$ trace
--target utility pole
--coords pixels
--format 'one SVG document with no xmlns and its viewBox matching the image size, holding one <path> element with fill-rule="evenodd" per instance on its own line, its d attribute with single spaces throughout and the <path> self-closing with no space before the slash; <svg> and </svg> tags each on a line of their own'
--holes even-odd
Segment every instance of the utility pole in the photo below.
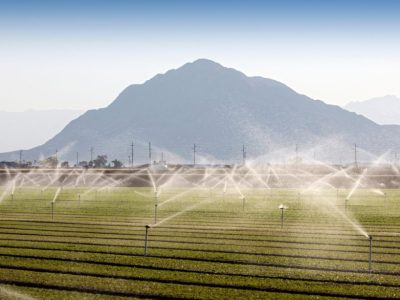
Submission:
<svg viewBox="0 0 400 300">
<path fill-rule="evenodd" d="M 246 149 L 244 144 L 243 143 L 242 150 L 242 165 L 245 166 L 246 164 Z"/>
<path fill-rule="evenodd" d="M 357 144 L 355 144 L 354 151 L 354 156 L 355 164 L 355 168 L 358 169 L 357 153 Z"/>
<path fill-rule="evenodd" d="M 90 162 L 93 162 L 93 150 L 94 150 L 92 146 L 90 149 Z"/>
<path fill-rule="evenodd" d="M 128 165 L 131 165 L 131 156 L 129 154 L 128 159 Z"/>
<path fill-rule="evenodd" d="M 132 140 L 131 147 L 131 166 L 133 169 L 134 163 L 134 144 Z"/>
<path fill-rule="evenodd" d="M 76 166 L 80 165 L 79 164 L 79 152 L 76 152 Z"/>
<path fill-rule="evenodd" d="M 21 168 L 22 160 L 22 150 L 20 150 L 19 157 L 19 164 Z"/>
<path fill-rule="evenodd" d="M 55 157 L 58 162 L 58 149 L 57 150 L 56 148 Z"/>
<path fill-rule="evenodd" d="M 148 143 L 149 158 L 150 166 L 152 163 L 152 153 L 151 142 Z"/>
<path fill-rule="evenodd" d="M 196 155 L 197 149 L 196 148 L 196 144 L 194 144 L 193 147 L 193 164 L 195 167 L 196 163 Z"/>
</svg>

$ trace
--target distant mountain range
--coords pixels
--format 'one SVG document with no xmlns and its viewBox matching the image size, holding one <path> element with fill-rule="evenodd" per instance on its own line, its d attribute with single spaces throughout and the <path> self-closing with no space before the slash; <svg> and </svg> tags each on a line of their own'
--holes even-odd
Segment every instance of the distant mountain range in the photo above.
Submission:
<svg viewBox="0 0 400 300">
<path fill-rule="evenodd" d="M 28 149 L 44 143 L 58 133 L 72 120 L 76 118 L 84 112 L 79 110 L 29 110 L 21 112 L 12 112 L 0 111 L 0 129 L 2 127 L 0 148 L 0 152 L 5 152 L 20 149 Z"/>
<path fill-rule="evenodd" d="M 298 144 L 299 156 L 339 162 L 353 161 L 354 142 L 359 146 L 359 159 L 366 159 L 400 147 L 400 126 L 385 126 L 379 125 L 366 118 L 333 105 L 299 94 L 284 84 L 277 81 L 260 77 L 249 77 L 236 70 L 224 67 L 217 63 L 206 59 L 200 59 L 174 70 L 156 76 L 144 83 L 129 86 L 107 107 L 96 110 L 90 110 L 71 122 L 58 134 L 44 144 L 24 152 L 25 158 L 38 159 L 54 154 L 57 148 L 60 158 L 75 162 L 76 151 L 80 153 L 80 159 L 90 160 L 90 150 L 93 146 L 95 154 L 108 154 L 109 159 L 118 158 L 126 162 L 131 152 L 130 143 L 134 139 L 135 163 L 149 162 L 148 141 L 152 141 L 152 159 L 158 159 L 162 151 L 166 160 L 176 162 L 188 162 L 192 161 L 193 143 L 197 144 L 197 162 L 240 162 L 242 145 L 245 144 L 248 157 L 257 157 L 266 161 L 277 160 L 291 160 L 295 155 L 295 145 Z M 14 160 L 18 158 L 18 152 L 0 153 L 0 159 Z"/>
<path fill-rule="evenodd" d="M 346 105 L 345 109 L 362 115 L 370 119 L 379 124 L 395 124 L 400 125 L 400 98 L 393 95 L 386 95 L 388 96 L 373 98 L 368 100 L 351 102 Z"/>
</svg>

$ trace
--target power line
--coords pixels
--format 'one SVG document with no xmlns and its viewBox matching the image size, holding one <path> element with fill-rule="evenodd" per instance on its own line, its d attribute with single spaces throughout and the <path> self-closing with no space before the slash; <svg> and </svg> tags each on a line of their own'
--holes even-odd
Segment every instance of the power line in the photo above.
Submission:
<svg viewBox="0 0 400 300">
<path fill-rule="evenodd" d="M 134 163 L 134 144 L 132 140 L 131 147 L 131 166 L 133 169 Z"/>
<path fill-rule="evenodd" d="M 93 162 L 93 150 L 94 150 L 92 146 L 90 149 L 90 162 Z"/>
<path fill-rule="evenodd" d="M 243 143 L 242 150 L 242 163 L 244 167 L 246 164 L 246 149 L 244 144 Z"/>
<path fill-rule="evenodd" d="M 193 165 L 196 165 L 196 155 L 197 151 L 196 144 L 194 144 L 193 147 Z"/>
<path fill-rule="evenodd" d="M 150 164 L 152 164 L 152 154 L 151 141 L 150 143 L 149 141 L 148 146 L 149 160 Z"/>
</svg>

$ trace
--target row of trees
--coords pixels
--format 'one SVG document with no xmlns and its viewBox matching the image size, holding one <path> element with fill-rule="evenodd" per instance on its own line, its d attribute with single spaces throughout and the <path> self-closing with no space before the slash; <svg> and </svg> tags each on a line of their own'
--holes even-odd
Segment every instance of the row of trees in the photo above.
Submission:
<svg viewBox="0 0 400 300">
<path fill-rule="evenodd" d="M 55 168 L 59 166 L 66 168 L 70 167 L 69 161 L 64 161 L 60 163 L 56 156 L 50 156 L 43 160 L 38 162 L 33 163 L 29 161 L 28 162 L 24 161 L 19 163 L 17 162 L 9 162 L 5 161 L 0 163 L 0 167 L 4 167 L 4 166 L 8 167 L 19 168 L 29 168 L 36 165 L 40 167 L 49 168 Z M 88 162 L 84 161 L 79 162 L 78 167 L 89 168 L 119 168 L 123 167 L 123 163 L 116 159 L 109 163 L 107 155 L 98 155 L 96 159 Z M 77 167 L 77 165 L 74 166 Z"/>
</svg>

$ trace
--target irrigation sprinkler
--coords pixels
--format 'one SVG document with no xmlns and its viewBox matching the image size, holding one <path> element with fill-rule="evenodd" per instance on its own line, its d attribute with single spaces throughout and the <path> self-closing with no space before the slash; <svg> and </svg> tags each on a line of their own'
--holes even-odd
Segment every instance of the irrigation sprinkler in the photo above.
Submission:
<svg viewBox="0 0 400 300">
<path fill-rule="evenodd" d="M 11 200 L 14 200 L 14 193 L 11 193 Z"/>
<path fill-rule="evenodd" d="M 369 241 L 369 271 L 371 274 L 372 270 L 372 236 L 370 235 L 368 235 Z"/>
<path fill-rule="evenodd" d="M 242 198 L 242 209 L 244 212 L 246 200 L 245 196 L 240 197 Z"/>
<path fill-rule="evenodd" d="M 336 199 L 338 202 L 339 196 L 339 190 L 337 187 L 336 192 Z"/>
<path fill-rule="evenodd" d="M 154 224 L 158 223 L 157 222 L 157 211 L 158 205 L 156 202 L 155 204 L 154 208 L 155 206 L 154 219 Z"/>
<path fill-rule="evenodd" d="M 384 193 L 384 205 L 386 208 L 387 200 L 387 195 L 385 191 Z"/>
<path fill-rule="evenodd" d="M 345 211 L 347 211 L 347 208 L 349 199 L 347 196 L 345 199 Z"/>
<path fill-rule="evenodd" d="M 279 206 L 279 208 L 281 211 L 281 229 L 283 228 L 284 218 L 284 210 L 288 208 L 282 204 Z"/>
<path fill-rule="evenodd" d="M 145 225 L 145 233 L 144 248 L 144 256 L 147 256 L 148 240 L 148 230 L 152 227 L 149 225 Z"/>
<path fill-rule="evenodd" d="M 78 205 L 80 208 L 81 197 L 80 193 L 79 195 L 78 193 Z"/>
<path fill-rule="evenodd" d="M 51 212 L 52 220 L 54 220 L 54 201 L 52 201 L 51 204 Z"/>
<path fill-rule="evenodd" d="M 154 195 L 155 199 L 154 210 L 154 224 L 158 223 L 157 222 L 157 218 L 158 206 L 158 195 L 157 190 L 155 190 Z"/>
</svg>

